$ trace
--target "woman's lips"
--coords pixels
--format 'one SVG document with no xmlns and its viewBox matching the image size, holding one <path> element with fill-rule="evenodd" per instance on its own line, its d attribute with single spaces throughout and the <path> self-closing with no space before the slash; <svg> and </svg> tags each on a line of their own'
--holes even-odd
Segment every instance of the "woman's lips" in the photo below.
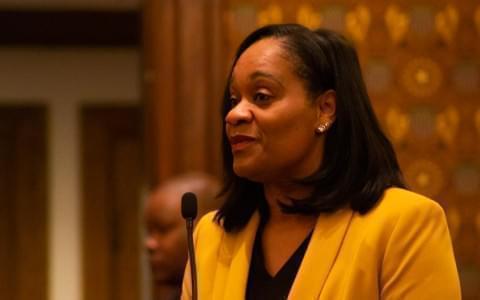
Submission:
<svg viewBox="0 0 480 300">
<path fill-rule="evenodd" d="M 229 140 L 231 145 L 232 151 L 235 152 L 243 150 L 255 142 L 255 138 L 251 137 L 252 136 L 240 135 L 234 135 L 236 136 L 231 136 Z"/>
</svg>

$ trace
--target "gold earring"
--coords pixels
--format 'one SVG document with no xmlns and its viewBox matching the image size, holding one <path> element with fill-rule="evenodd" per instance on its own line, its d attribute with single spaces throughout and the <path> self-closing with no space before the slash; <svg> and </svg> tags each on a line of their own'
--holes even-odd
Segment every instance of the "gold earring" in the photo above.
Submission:
<svg viewBox="0 0 480 300">
<path fill-rule="evenodd" d="M 319 134 L 324 133 L 327 129 L 329 124 L 327 123 L 329 122 L 322 124 L 316 128 L 315 132 Z"/>
</svg>

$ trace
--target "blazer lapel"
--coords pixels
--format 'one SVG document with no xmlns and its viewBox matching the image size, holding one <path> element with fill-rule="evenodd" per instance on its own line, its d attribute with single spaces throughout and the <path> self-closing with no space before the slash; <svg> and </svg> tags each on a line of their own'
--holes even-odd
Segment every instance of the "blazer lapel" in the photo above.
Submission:
<svg viewBox="0 0 480 300">
<path fill-rule="evenodd" d="M 322 290 L 329 273 L 335 261 L 350 223 L 353 213 L 350 209 L 343 209 L 331 215 L 321 214 L 318 218 L 309 244 L 289 295 L 289 299 L 306 299 L 304 300 L 318 299 Z"/>
<path fill-rule="evenodd" d="M 234 299 L 242 300 L 245 298 L 245 294 L 249 270 L 251 256 L 256 233 L 259 223 L 260 218 L 258 212 L 255 212 L 245 228 L 245 229 L 238 233 L 232 241 L 233 246 L 231 250 L 227 249 L 226 251 L 231 251 L 231 263 L 225 288 L 223 299 L 236 300 Z"/>
</svg>

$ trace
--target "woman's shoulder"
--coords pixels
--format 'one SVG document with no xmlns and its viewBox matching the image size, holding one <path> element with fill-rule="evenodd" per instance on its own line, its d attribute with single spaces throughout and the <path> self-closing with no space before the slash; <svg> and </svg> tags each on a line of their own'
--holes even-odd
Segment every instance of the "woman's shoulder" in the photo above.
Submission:
<svg viewBox="0 0 480 300">
<path fill-rule="evenodd" d="M 396 298 L 402 291 L 406 291 L 407 286 L 411 288 L 409 292 L 410 297 L 401 297 L 416 299 L 460 299 L 460 291 L 450 235 L 445 214 L 441 206 L 432 199 L 404 189 L 396 188 L 387 189 L 378 205 L 372 212 L 372 216 L 378 216 L 370 220 L 371 227 L 379 242 L 378 247 L 382 252 L 381 258 L 382 266 L 382 298 Z"/>
<path fill-rule="evenodd" d="M 217 234 L 223 233 L 223 229 L 221 225 L 217 222 L 215 217 L 217 212 L 216 209 L 215 211 L 211 211 L 202 216 L 196 225 L 195 230 L 196 232 L 201 231 L 202 233 L 205 232 L 209 232 L 210 234 L 219 233 Z"/>
<path fill-rule="evenodd" d="M 382 219 L 389 220 L 389 224 L 392 220 L 396 224 L 398 220 L 406 223 L 413 222 L 444 219 L 445 215 L 441 206 L 435 201 L 423 195 L 401 188 L 387 188 L 378 204 L 370 212 L 365 215 L 366 218 L 375 219 L 375 220 Z"/>
<path fill-rule="evenodd" d="M 389 188 L 385 190 L 385 191 L 380 201 L 377 209 L 384 212 L 392 211 L 393 213 L 398 212 L 408 213 L 409 212 L 429 211 L 433 210 L 434 211 L 442 210 L 441 206 L 435 201 L 425 196 L 405 189 L 399 188 Z"/>
<path fill-rule="evenodd" d="M 216 211 L 212 211 L 204 215 L 198 222 L 195 227 L 194 236 L 194 242 L 196 250 L 201 252 L 197 254 L 200 256 L 204 253 L 216 253 L 218 249 L 222 242 L 224 232 L 222 227 L 217 222 L 215 219 Z"/>
<path fill-rule="evenodd" d="M 216 220 L 217 211 L 213 211 L 204 215 L 197 224 L 194 235 L 194 242 L 197 253 L 196 255 L 200 264 L 209 265 L 213 264 L 218 261 L 226 261 L 230 260 L 236 244 L 236 241 L 239 236 L 238 232 L 236 233 L 227 233 L 220 222 Z"/>
</svg>

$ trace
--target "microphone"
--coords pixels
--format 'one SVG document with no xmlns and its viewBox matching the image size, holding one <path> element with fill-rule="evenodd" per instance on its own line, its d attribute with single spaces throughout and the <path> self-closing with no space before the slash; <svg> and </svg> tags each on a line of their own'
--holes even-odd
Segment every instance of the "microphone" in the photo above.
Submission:
<svg viewBox="0 0 480 300">
<path fill-rule="evenodd" d="M 186 192 L 182 197 L 182 203 L 181 210 L 183 218 L 189 220 L 187 219 L 192 219 L 192 221 L 196 218 L 197 214 L 197 198 L 195 194 L 190 192 Z"/>
<path fill-rule="evenodd" d="M 187 236 L 188 250 L 190 261 L 190 266 L 192 286 L 192 300 L 197 300 L 197 281 L 196 264 L 194 248 L 193 241 L 193 222 L 197 215 L 197 198 L 195 194 L 190 192 L 186 192 L 182 197 L 181 209 L 182 217 L 186 220 Z"/>
</svg>

